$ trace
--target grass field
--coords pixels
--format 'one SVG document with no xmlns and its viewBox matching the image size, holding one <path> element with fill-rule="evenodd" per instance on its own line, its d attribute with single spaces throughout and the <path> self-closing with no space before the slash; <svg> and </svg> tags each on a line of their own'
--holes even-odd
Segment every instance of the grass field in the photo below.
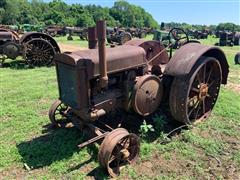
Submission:
<svg viewBox="0 0 240 180">
<path fill-rule="evenodd" d="M 74 128 L 66 129 L 49 129 L 48 110 L 52 103 L 58 96 L 55 69 L 54 67 L 46 68 L 46 67 L 30 69 L 23 64 L 9 61 L 7 67 L 0 69 L 0 85 L 1 89 L 0 104 L 0 179 L 94 179 L 108 178 L 101 169 L 97 161 L 97 146 L 91 146 L 80 150 L 76 147 L 82 141 L 83 137 L 80 131 Z M 163 123 L 157 130 L 159 137 L 153 141 L 142 140 L 141 146 L 140 159 L 135 165 L 125 167 L 119 179 L 240 179 L 240 66 L 233 63 L 233 59 L 236 52 L 240 51 L 240 47 L 234 47 L 222 47 L 226 54 L 230 67 L 229 84 L 221 87 L 220 95 L 211 117 L 208 120 L 172 136 L 168 143 L 160 143 L 164 138 L 168 132 L 166 130 L 167 123 L 164 123 L 163 118 L 156 115 L 156 119 Z M 202 43 L 212 45 L 218 40 L 210 37 L 208 40 L 202 40 Z M 65 39 L 61 38 L 57 38 L 57 42 L 66 43 Z M 76 45 L 80 42 L 76 40 L 67 43 L 72 43 Z M 81 45 L 86 46 L 85 42 L 81 42 Z"/>
</svg>

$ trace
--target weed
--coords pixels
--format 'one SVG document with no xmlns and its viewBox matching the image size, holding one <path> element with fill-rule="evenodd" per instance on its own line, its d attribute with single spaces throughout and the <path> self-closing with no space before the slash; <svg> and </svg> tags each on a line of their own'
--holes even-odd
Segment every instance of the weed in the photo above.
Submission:
<svg viewBox="0 0 240 180">
<path fill-rule="evenodd" d="M 154 132 L 155 131 L 152 124 L 147 124 L 145 120 L 144 120 L 142 125 L 141 125 L 139 130 L 140 134 L 140 135 L 142 138 L 146 138 L 149 133 L 150 132 Z"/>
</svg>

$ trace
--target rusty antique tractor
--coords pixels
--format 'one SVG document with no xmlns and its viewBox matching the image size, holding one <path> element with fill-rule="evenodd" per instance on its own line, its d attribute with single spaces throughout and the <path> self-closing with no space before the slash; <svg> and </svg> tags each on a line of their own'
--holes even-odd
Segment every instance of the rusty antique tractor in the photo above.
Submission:
<svg viewBox="0 0 240 180">
<path fill-rule="evenodd" d="M 132 37 L 136 37 L 142 39 L 140 38 L 145 38 L 147 34 L 147 31 L 145 29 L 135 28 L 127 28 L 126 31 L 130 33 L 132 36 Z"/>
<path fill-rule="evenodd" d="M 87 28 L 73 27 L 66 27 L 68 32 L 67 40 L 73 40 L 73 36 L 72 38 L 73 35 L 79 36 L 81 40 L 88 40 L 88 30 Z"/>
<path fill-rule="evenodd" d="M 26 33 L 20 38 L 18 34 L 14 31 L 6 29 L 0 29 L 0 61 L 1 66 L 6 58 L 15 59 L 19 56 L 23 56 L 27 63 L 31 66 L 37 66 L 50 65 L 53 63 L 53 59 L 55 54 L 60 52 L 60 50 L 56 42 L 53 38 L 48 35 L 41 33 L 34 32 Z"/>
<path fill-rule="evenodd" d="M 114 44 L 114 43 L 118 45 L 122 45 L 128 41 L 130 41 L 132 39 L 132 35 L 128 32 L 127 32 L 123 29 L 116 27 L 114 28 L 107 28 L 107 42 L 110 44 Z"/>
<path fill-rule="evenodd" d="M 74 52 L 67 52 L 55 55 L 56 68 L 59 92 L 59 99 L 55 101 L 49 111 L 49 117 L 53 125 L 60 127 L 64 127 L 68 121 L 73 125 L 83 130 L 91 131 L 94 135 L 89 140 L 77 146 L 81 148 L 92 143 L 96 142 L 100 144 L 98 158 L 101 166 L 105 168 L 111 176 L 115 176 L 119 175 L 121 167 L 127 164 L 135 162 L 138 157 L 140 144 L 138 136 L 123 128 L 120 124 L 114 127 L 103 123 L 103 117 L 111 112 L 120 110 L 140 116 L 149 116 L 160 108 L 162 103 L 168 103 L 169 105 L 171 114 L 175 120 L 185 124 L 189 124 L 201 120 L 207 119 L 217 100 L 221 84 L 226 84 L 228 75 L 228 64 L 225 56 L 221 49 L 215 47 L 202 45 L 194 42 L 186 43 L 177 49 L 173 57 L 169 58 L 166 48 L 157 41 L 149 41 L 140 39 L 136 39 L 129 41 L 123 45 L 113 48 L 105 48 L 106 28 L 105 21 L 98 21 L 95 32 L 93 29 L 89 35 L 89 42 L 94 43 L 88 47 L 96 48 L 96 44 L 98 44 L 98 49 L 81 50 Z M 184 40 L 180 38 L 175 42 Z M 117 120 L 111 120 L 112 123 Z M 170 32 L 174 33 L 174 29 Z"/>
<path fill-rule="evenodd" d="M 223 46 L 229 46 L 240 45 L 240 32 L 232 32 L 222 31 L 224 32 L 219 32 L 219 43 L 214 44 L 216 45 Z"/>
<path fill-rule="evenodd" d="M 53 37 L 58 36 L 65 36 L 67 34 L 67 30 L 66 27 L 54 26 L 50 26 L 46 27 L 43 31 L 44 33 L 49 35 Z"/>
</svg>

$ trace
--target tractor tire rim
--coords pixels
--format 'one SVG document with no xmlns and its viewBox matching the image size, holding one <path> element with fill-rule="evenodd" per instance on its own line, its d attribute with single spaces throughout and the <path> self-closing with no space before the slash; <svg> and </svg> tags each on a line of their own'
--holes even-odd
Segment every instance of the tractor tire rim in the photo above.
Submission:
<svg viewBox="0 0 240 180">
<path fill-rule="evenodd" d="M 55 54 L 55 50 L 51 43 L 46 40 L 38 38 L 39 39 L 33 39 L 25 43 L 25 56 L 27 63 L 33 66 L 39 66 L 50 65 L 52 62 Z"/>
<path fill-rule="evenodd" d="M 200 119 L 212 109 L 216 101 L 218 96 L 221 83 L 221 70 L 220 66 L 218 62 L 213 60 L 205 63 L 197 69 L 195 74 L 192 76 L 186 106 L 187 104 L 187 114 L 190 121 L 194 121 L 198 119 Z"/>
</svg>

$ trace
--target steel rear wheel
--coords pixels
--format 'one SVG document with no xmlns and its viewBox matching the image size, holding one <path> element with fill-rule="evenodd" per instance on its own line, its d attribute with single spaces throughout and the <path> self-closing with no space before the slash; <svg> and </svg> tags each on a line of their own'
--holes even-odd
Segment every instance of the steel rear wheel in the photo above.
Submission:
<svg viewBox="0 0 240 180">
<path fill-rule="evenodd" d="M 178 76 L 174 78 L 171 88 L 170 95 L 169 103 L 172 116 L 178 121 L 183 122 L 181 123 L 188 124 L 193 123 L 200 120 L 206 119 L 209 115 L 214 106 L 218 96 L 220 88 L 222 77 L 222 72 L 221 67 L 218 60 L 212 57 L 201 57 L 198 61 L 194 66 L 190 72 L 190 73 L 185 76 Z"/>
<path fill-rule="evenodd" d="M 50 42 L 44 39 L 40 38 L 33 38 L 25 43 L 24 46 L 25 46 L 24 51 L 24 55 L 27 62 L 30 66 L 48 66 L 52 64 L 55 53 L 56 53 L 54 48 Z"/>
<path fill-rule="evenodd" d="M 56 127 L 66 127 L 66 126 L 69 122 L 69 121 L 66 116 L 69 110 L 69 107 L 67 106 L 59 100 L 56 100 L 52 105 L 50 109 L 49 110 L 49 118 L 52 124 Z"/>
<path fill-rule="evenodd" d="M 121 168 L 126 165 L 132 163 L 136 161 L 139 155 L 140 146 L 140 142 L 138 136 L 132 133 L 127 133 L 129 132 L 125 129 L 121 128 L 117 128 L 108 134 L 103 141 L 100 147 L 99 153 L 98 154 L 98 158 L 101 166 L 105 168 L 112 177 L 117 177 L 120 173 Z"/>
</svg>

